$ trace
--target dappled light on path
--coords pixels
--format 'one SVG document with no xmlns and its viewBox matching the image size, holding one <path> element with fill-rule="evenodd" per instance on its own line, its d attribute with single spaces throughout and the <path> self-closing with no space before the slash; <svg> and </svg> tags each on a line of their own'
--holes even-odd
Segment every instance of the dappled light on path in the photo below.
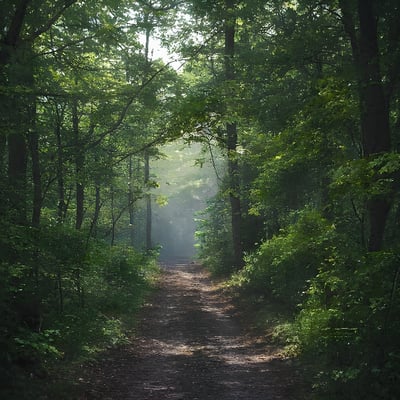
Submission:
<svg viewBox="0 0 400 400">
<path fill-rule="evenodd" d="M 132 344 L 123 349 L 111 352 L 106 364 L 100 362 L 94 366 L 96 377 L 89 380 L 86 392 L 87 399 L 130 399 L 145 400 L 149 399 L 166 400 L 178 399 L 193 400 L 216 399 L 220 400 L 243 399 L 298 400 L 293 391 L 294 383 L 291 368 L 285 360 L 280 357 L 275 347 L 259 339 L 243 333 L 234 314 L 231 303 L 210 280 L 207 274 L 200 266 L 192 264 L 182 264 L 164 267 L 159 289 L 143 310 L 139 334 Z"/>
</svg>

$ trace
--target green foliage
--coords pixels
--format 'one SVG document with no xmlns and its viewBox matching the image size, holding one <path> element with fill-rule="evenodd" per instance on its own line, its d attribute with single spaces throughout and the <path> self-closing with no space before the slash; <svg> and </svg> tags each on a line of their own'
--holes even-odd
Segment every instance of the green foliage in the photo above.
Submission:
<svg viewBox="0 0 400 400">
<path fill-rule="evenodd" d="M 252 174 L 247 176 L 241 168 L 240 177 L 246 205 L 241 212 L 255 216 L 264 222 L 263 241 L 256 227 L 244 226 L 247 248 L 256 247 L 245 255 L 245 267 L 231 276 L 228 285 L 242 297 L 267 311 L 277 304 L 296 315 L 296 323 L 282 323 L 275 333 L 286 337 L 297 354 L 311 366 L 316 397 L 330 399 L 351 399 L 356 398 L 393 400 L 399 398 L 399 345 L 396 335 L 399 329 L 399 178 L 398 133 L 399 121 L 399 90 L 392 87 L 390 73 L 398 54 L 398 36 L 392 24 L 399 14 L 399 7 L 390 1 L 376 7 L 380 63 L 388 104 L 382 105 L 382 118 L 389 109 L 391 129 L 391 150 L 367 157 L 364 116 L 366 104 L 360 101 L 360 86 L 356 76 L 359 66 L 354 60 L 352 50 L 361 31 L 357 21 L 352 32 L 351 24 L 359 18 L 353 4 L 349 5 L 348 21 L 339 6 L 350 2 L 322 2 L 304 0 L 287 2 L 245 2 L 237 7 L 237 73 L 232 104 L 244 150 L 244 164 L 252 165 Z M 221 258 L 228 247 L 224 240 L 228 223 L 224 207 L 212 204 L 207 221 L 202 221 L 203 258 L 214 268 L 223 268 Z M 366 251 L 368 234 L 383 234 L 374 228 L 377 219 L 385 217 L 370 205 L 381 202 L 392 206 L 384 231 L 383 250 L 372 254 Z M 209 66 L 216 76 L 222 66 L 216 62 Z M 376 129 L 372 147 L 379 144 L 380 129 Z M 215 18 L 221 10 L 213 8 L 209 15 Z M 218 135 L 217 125 L 210 122 L 211 129 Z M 263 313 L 259 312 L 256 318 L 263 319 Z M 251 15 L 252 6 L 259 11 Z M 208 14 L 202 9 L 201 17 Z M 199 68 L 199 58 L 194 65 Z"/>
<path fill-rule="evenodd" d="M 400 352 L 398 346 L 398 332 L 400 324 L 396 315 L 400 312 L 398 252 L 384 251 L 359 257 L 346 251 L 338 252 L 324 262 L 315 278 L 311 282 L 307 299 L 297 319 L 299 345 L 303 355 L 312 359 L 313 370 L 317 379 L 315 384 L 325 398 L 352 399 L 356 398 L 375 399 L 379 398 L 392 399 L 399 398 L 399 389 L 396 383 L 400 377 Z"/>
<path fill-rule="evenodd" d="M 370 159 L 363 158 L 349 161 L 336 170 L 331 187 L 334 194 L 341 197 L 348 196 L 358 202 L 365 202 L 374 198 L 387 196 L 392 194 L 393 188 L 393 184 L 396 176 L 400 170 L 400 155 L 397 153 L 386 153 Z"/>
<path fill-rule="evenodd" d="M 126 332 L 135 320 L 135 315 L 151 285 L 157 270 L 155 255 L 145 255 L 126 247 L 110 247 L 106 243 L 88 238 L 87 233 L 58 224 L 50 224 L 39 229 L 12 225 L 0 235 L 1 260 L 0 271 L 2 276 L 0 291 L 2 321 L 0 326 L 1 382 L 3 388 L 17 396 L 30 375 L 41 379 L 54 365 L 91 356 L 103 348 L 126 341 Z"/>
<path fill-rule="evenodd" d="M 140 205 L 136 203 L 155 182 L 149 178 L 144 185 L 143 150 L 156 157 L 153 145 L 179 137 L 226 149 L 226 123 L 236 123 L 239 147 L 225 156 L 239 165 L 235 191 L 242 203 L 242 241 L 247 265 L 240 271 L 234 271 L 229 193 L 223 183 L 198 222 L 199 256 L 215 275 L 232 275 L 229 285 L 262 308 L 258 318 L 266 320 L 267 308 L 275 304 L 297 316 L 294 325 L 280 320 L 274 335 L 284 336 L 312 367 L 317 394 L 328 399 L 399 399 L 400 360 L 399 347 L 399 241 L 400 237 L 399 158 L 399 6 L 394 0 L 375 3 L 371 16 L 377 23 L 376 47 L 379 66 L 372 87 L 359 86 L 364 56 L 357 2 L 300 0 L 286 2 L 253 0 L 237 2 L 229 14 L 236 19 L 234 79 L 224 80 L 223 29 L 227 16 L 224 2 L 209 1 L 181 2 L 173 9 L 172 2 L 158 2 L 154 9 L 144 2 L 135 3 L 111 0 L 81 2 L 24 1 L 19 5 L 6 4 L 0 18 L 0 90 L 1 94 L 0 179 L 0 210 L 2 226 L 0 233 L 0 385 L 19 384 L 23 398 L 40 398 L 28 392 L 27 382 L 44 375 L 54 363 L 91 356 L 102 347 L 124 342 L 127 322 L 139 307 L 157 269 L 154 254 L 145 255 L 123 246 L 110 247 L 96 238 L 110 237 L 113 244 L 122 238 L 131 245 L 141 227 Z M 176 51 L 178 45 L 186 64 L 181 76 L 160 61 L 151 61 L 151 49 L 143 49 L 137 37 L 148 28 Z M 371 202 L 391 206 L 388 222 L 377 235 L 384 236 L 382 251 L 369 254 L 364 248 L 377 219 Z M 365 134 L 365 113 L 379 126 L 386 116 L 391 130 L 385 152 L 366 157 L 379 142 L 383 130 Z M 359 95 L 382 86 L 386 103 L 371 108 Z M 30 227 L 25 213 L 42 210 L 42 218 Z M 82 231 L 74 229 L 76 210 L 84 214 Z M 195 182 L 188 182 L 181 195 L 194 194 Z M 74 204 L 79 183 L 84 204 Z M 185 171 L 185 164 L 176 155 L 177 171 Z M 374 62 L 364 68 L 367 74 L 374 69 Z M 361 10 L 372 2 L 358 2 Z M 175 20 L 185 10 L 192 14 Z M 224 166 L 216 165 L 220 178 Z"/>
<path fill-rule="evenodd" d="M 334 227 L 317 212 L 313 210 L 304 210 L 297 215 L 297 221 L 279 234 L 261 244 L 255 252 L 250 254 L 245 258 L 246 262 L 244 268 L 232 276 L 230 285 L 251 294 L 268 298 L 272 298 L 285 304 L 293 310 L 304 298 L 310 279 L 315 276 L 321 263 L 329 254 L 331 238 L 334 233 Z"/>
<path fill-rule="evenodd" d="M 312 210 L 304 210 L 298 214 L 298 219 L 279 234 L 261 244 L 257 251 L 247 256 L 245 268 L 233 275 L 227 285 L 244 297 L 254 299 L 257 305 L 266 309 L 277 302 L 297 315 L 295 323 L 279 323 L 272 333 L 286 342 L 289 351 L 301 356 L 310 369 L 314 388 L 319 398 L 329 399 L 333 398 L 348 399 L 360 398 L 371 399 L 396 399 L 399 395 L 397 383 L 400 376 L 400 355 L 398 341 L 400 302 L 399 280 L 400 276 L 398 251 L 396 249 L 367 254 L 346 235 L 338 232 L 334 225 Z M 260 311 L 257 317 L 262 318 Z"/>
<path fill-rule="evenodd" d="M 102 248 L 101 245 L 92 249 L 89 256 L 91 264 L 96 266 L 97 271 L 96 279 L 87 288 L 88 295 L 92 295 L 96 306 L 103 313 L 115 317 L 122 315 L 134 314 L 142 302 L 143 295 L 157 270 L 156 264 L 154 259 L 155 253 L 149 260 L 149 256 L 140 253 L 129 247 L 123 246 L 114 246 L 109 249 Z"/>
<path fill-rule="evenodd" d="M 217 195 L 214 199 L 209 202 L 209 205 L 203 213 L 206 218 L 198 218 L 198 229 L 196 232 L 196 237 L 198 241 L 198 255 L 204 264 L 214 275 L 225 276 L 232 273 L 234 264 L 232 243 L 231 236 L 231 232 L 230 215 L 226 200 L 221 195 Z"/>
</svg>

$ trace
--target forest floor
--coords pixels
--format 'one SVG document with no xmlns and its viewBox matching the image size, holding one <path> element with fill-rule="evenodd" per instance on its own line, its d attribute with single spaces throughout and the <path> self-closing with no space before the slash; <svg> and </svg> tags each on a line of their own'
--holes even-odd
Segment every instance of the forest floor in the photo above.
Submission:
<svg viewBox="0 0 400 400">
<path fill-rule="evenodd" d="M 135 337 L 129 345 L 110 350 L 97 361 L 78 372 L 82 393 L 79 400 L 120 400 L 173 400 L 177 399 L 192 400 L 237 400 L 298 400 L 302 398 L 300 374 L 290 360 L 284 357 L 276 345 L 269 343 L 266 335 L 256 335 L 243 328 L 234 306 L 218 285 L 212 282 L 207 272 L 200 265 L 190 264 L 164 265 L 158 287 L 141 312 L 139 325 Z"/>
</svg>

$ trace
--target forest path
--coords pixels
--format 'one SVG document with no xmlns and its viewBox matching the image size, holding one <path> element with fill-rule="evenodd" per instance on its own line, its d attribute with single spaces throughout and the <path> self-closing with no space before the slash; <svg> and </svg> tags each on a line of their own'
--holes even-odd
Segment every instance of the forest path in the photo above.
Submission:
<svg viewBox="0 0 400 400">
<path fill-rule="evenodd" d="M 154 294 L 150 302 L 144 307 L 138 333 L 132 344 L 120 349 L 110 351 L 106 357 L 92 366 L 83 399 L 121 400 L 125 399 L 146 400 L 150 399 L 165 400 L 181 399 L 188 400 L 232 400 L 236 399 L 249 400 L 298 400 L 295 393 L 296 385 L 292 369 L 285 360 L 280 357 L 276 347 L 268 344 L 265 340 L 243 333 L 239 323 L 234 315 L 231 303 L 211 281 L 206 271 L 198 265 L 188 264 L 164 266 L 158 289 Z"/>
</svg>

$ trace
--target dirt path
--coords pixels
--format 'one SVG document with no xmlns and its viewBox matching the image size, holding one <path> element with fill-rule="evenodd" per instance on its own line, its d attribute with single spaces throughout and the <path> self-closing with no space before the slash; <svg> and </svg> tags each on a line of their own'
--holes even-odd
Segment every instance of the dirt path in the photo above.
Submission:
<svg viewBox="0 0 400 400">
<path fill-rule="evenodd" d="M 231 305 L 212 284 L 206 272 L 199 265 L 183 265 L 163 266 L 163 275 L 160 284 L 160 288 L 143 311 L 143 318 L 138 335 L 133 344 L 122 349 L 113 351 L 101 362 L 96 364 L 91 372 L 84 399 L 121 400 L 147 400 L 151 399 L 164 400 L 182 399 L 187 400 L 232 400 L 236 399 L 249 400 L 296 400 L 295 385 L 290 366 L 280 358 L 275 348 L 253 337 L 243 334 L 236 319 L 232 314 Z"/>
</svg>

